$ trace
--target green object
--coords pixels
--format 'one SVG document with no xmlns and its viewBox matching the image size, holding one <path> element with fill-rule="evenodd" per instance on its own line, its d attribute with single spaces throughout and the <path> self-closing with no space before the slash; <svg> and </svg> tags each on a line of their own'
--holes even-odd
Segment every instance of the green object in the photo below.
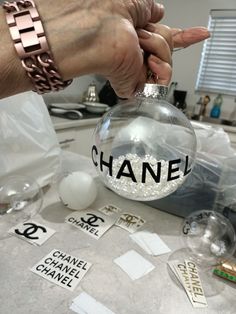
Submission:
<svg viewBox="0 0 236 314">
<path fill-rule="evenodd" d="M 213 272 L 214 274 L 223 278 L 231 281 L 236 283 L 236 276 L 231 275 L 223 271 L 218 269 L 214 269 Z"/>
<path fill-rule="evenodd" d="M 210 117 L 215 118 L 219 118 L 221 113 L 221 106 L 223 102 L 223 99 L 221 94 L 218 94 L 213 103 L 213 108 L 212 108 L 210 113 Z"/>
</svg>

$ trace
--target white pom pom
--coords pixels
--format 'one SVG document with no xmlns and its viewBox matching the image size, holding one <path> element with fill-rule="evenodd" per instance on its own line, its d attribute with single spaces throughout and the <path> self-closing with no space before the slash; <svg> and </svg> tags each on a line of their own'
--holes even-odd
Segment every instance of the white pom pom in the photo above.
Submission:
<svg viewBox="0 0 236 314">
<path fill-rule="evenodd" d="M 78 210 L 84 209 L 93 203 L 96 198 L 97 194 L 97 190 L 96 185 L 92 177 L 88 173 L 78 171 L 71 173 L 67 176 L 62 179 L 59 184 L 58 191 L 60 197 L 65 206 L 71 209 Z"/>
</svg>

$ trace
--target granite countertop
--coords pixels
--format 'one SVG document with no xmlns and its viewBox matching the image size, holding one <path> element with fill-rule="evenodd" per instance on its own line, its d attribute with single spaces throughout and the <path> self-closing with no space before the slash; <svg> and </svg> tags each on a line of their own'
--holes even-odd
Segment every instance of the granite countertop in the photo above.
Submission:
<svg viewBox="0 0 236 314">
<path fill-rule="evenodd" d="M 41 223 L 57 231 L 49 240 L 39 247 L 31 245 L 26 242 L 14 237 L 0 241 L 1 259 L 0 258 L 1 280 L 0 291 L 1 299 L 0 312 L 4 314 L 23 314 L 27 313 L 42 314 L 65 314 L 73 313 L 68 309 L 74 298 L 84 291 L 105 305 L 116 314 L 193 314 L 197 312 L 192 306 L 185 293 L 172 276 L 167 266 L 167 261 L 173 258 L 177 250 L 181 248 L 182 244 L 179 237 L 179 232 L 182 219 L 176 216 L 163 212 L 141 203 L 125 199 L 106 189 L 96 177 L 95 181 L 98 189 L 98 197 L 89 208 L 96 209 L 108 204 L 116 205 L 124 211 L 141 216 L 146 222 L 142 229 L 157 233 L 173 252 L 159 256 L 150 256 L 131 240 L 127 231 L 117 227 L 113 227 L 98 240 L 91 237 L 85 233 L 65 223 L 65 217 L 72 212 L 63 206 L 54 187 L 50 188 L 44 195 L 44 204 L 41 213 L 35 217 L 34 221 Z M 92 267 L 73 292 L 67 290 L 55 285 L 31 272 L 30 269 L 54 248 L 93 263 Z M 207 296 L 208 307 L 200 310 L 201 314 L 235 314 L 235 285 L 222 281 L 216 277 L 212 288 L 215 292 Z M 155 269 L 138 280 L 133 281 L 112 261 L 131 249 L 135 250 L 154 265 Z"/>
</svg>

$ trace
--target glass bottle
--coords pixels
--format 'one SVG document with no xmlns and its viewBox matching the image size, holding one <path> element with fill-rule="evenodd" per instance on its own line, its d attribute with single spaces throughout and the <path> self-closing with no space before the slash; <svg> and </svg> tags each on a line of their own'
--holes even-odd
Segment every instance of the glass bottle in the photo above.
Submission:
<svg viewBox="0 0 236 314">
<path fill-rule="evenodd" d="M 223 99 L 221 94 L 217 95 L 217 96 L 214 101 L 213 106 L 210 113 L 210 117 L 215 118 L 219 118 L 221 113 L 221 106 L 223 102 Z"/>
</svg>

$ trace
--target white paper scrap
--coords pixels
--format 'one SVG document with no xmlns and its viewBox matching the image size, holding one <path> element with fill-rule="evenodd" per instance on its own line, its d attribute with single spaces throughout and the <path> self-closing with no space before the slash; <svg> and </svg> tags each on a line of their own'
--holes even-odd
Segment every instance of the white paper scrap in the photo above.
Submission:
<svg viewBox="0 0 236 314">
<path fill-rule="evenodd" d="M 152 233 L 145 231 L 140 231 L 142 232 L 137 232 L 133 234 L 129 234 L 132 239 L 133 240 L 149 254 L 155 256 L 169 253 L 170 252 L 171 252 L 170 248 L 168 247 L 156 233 Z"/>
<path fill-rule="evenodd" d="M 91 296 L 84 292 L 82 292 L 79 296 L 74 299 L 70 307 L 71 310 L 79 314 L 116 314 L 110 310 Z"/>
<path fill-rule="evenodd" d="M 132 280 L 135 280 L 140 278 L 145 275 L 151 271 L 156 267 L 148 261 L 135 251 L 131 250 L 129 251 L 123 255 L 115 259 L 114 261 L 117 265 L 121 267 L 121 269 L 125 271 Z"/>
</svg>

